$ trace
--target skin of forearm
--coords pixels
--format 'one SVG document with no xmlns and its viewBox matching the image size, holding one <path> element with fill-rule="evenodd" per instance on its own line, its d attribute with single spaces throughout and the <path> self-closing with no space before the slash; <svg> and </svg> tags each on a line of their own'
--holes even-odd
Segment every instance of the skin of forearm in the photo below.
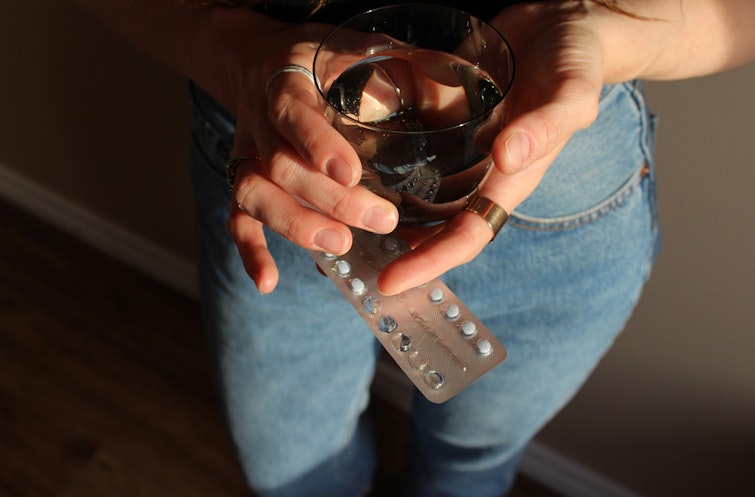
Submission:
<svg viewBox="0 0 755 497">
<path fill-rule="evenodd" d="M 607 83 L 637 78 L 652 80 L 666 80 L 681 79 L 717 73 L 755 60 L 755 3 L 751 0 L 626 0 L 617 4 L 637 18 L 615 13 L 602 8 L 595 8 L 596 19 L 605 45 L 604 53 Z"/>
<path fill-rule="evenodd" d="M 245 78 L 244 69 L 258 66 L 253 59 L 270 50 L 270 42 L 265 42 L 269 34 L 286 26 L 246 8 L 189 7 L 174 0 L 75 0 L 80 6 L 114 31 L 148 54 L 171 67 L 183 75 L 192 79 L 208 91 L 229 108 L 236 108 L 242 83 L 239 78 Z"/>
</svg>

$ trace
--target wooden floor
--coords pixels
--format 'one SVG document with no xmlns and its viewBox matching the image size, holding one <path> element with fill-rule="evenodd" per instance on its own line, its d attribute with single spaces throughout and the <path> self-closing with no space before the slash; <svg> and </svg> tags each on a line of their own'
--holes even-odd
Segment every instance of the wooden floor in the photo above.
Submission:
<svg viewBox="0 0 755 497">
<path fill-rule="evenodd" d="M 216 403 L 205 355 L 197 303 L 168 289 L 0 201 L 0 497 L 251 497 L 235 462 Z M 379 421 L 381 453 L 391 456 L 379 471 L 379 497 L 399 497 L 396 489 L 404 432 L 394 428 L 405 424 L 406 415 L 375 399 L 371 408 Z M 519 479 L 513 495 L 519 497 L 559 497 L 529 480 Z"/>
</svg>

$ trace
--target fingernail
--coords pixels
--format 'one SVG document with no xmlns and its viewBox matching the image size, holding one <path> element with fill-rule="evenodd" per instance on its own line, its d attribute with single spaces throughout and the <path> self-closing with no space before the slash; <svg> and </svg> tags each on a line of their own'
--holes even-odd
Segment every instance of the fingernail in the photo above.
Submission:
<svg viewBox="0 0 755 497">
<path fill-rule="evenodd" d="M 505 143 L 506 152 L 509 168 L 512 172 L 516 172 L 524 168 L 531 152 L 530 141 L 524 132 L 515 132 Z"/>
<path fill-rule="evenodd" d="M 250 274 L 253 280 L 256 287 L 260 294 L 264 295 L 264 294 L 268 293 L 265 288 L 264 289 L 262 285 L 263 283 L 260 279 L 259 274 L 255 273 L 254 274 Z"/>
<path fill-rule="evenodd" d="M 338 158 L 331 158 L 326 165 L 326 172 L 330 178 L 345 186 L 353 186 L 353 172 L 351 166 L 344 161 Z"/>
<path fill-rule="evenodd" d="M 379 233 L 390 233 L 395 228 L 397 219 L 394 211 L 381 207 L 372 207 L 365 212 L 361 220 L 363 226 L 372 231 Z"/>
<path fill-rule="evenodd" d="M 330 229 L 323 229 L 315 235 L 314 243 L 323 251 L 335 254 L 341 254 L 345 251 L 346 239 L 344 235 L 338 231 Z"/>
</svg>

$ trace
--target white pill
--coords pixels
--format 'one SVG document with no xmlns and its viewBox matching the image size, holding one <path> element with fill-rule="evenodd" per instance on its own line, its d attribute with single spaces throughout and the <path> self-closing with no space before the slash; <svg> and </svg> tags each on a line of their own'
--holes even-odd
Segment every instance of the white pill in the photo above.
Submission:
<svg viewBox="0 0 755 497">
<path fill-rule="evenodd" d="M 460 309 L 458 305 L 454 304 L 451 304 L 446 307 L 445 314 L 446 318 L 452 320 L 458 318 L 460 314 Z"/>
<path fill-rule="evenodd" d="M 470 321 L 463 321 L 460 327 L 462 334 L 466 337 L 471 337 L 475 335 L 477 330 L 476 331 L 476 326 L 474 322 Z"/>
<path fill-rule="evenodd" d="M 492 344 L 487 340 L 483 339 L 481 340 L 480 340 L 476 343 L 477 351 L 480 355 L 488 355 L 492 350 Z"/>
<path fill-rule="evenodd" d="M 357 295 L 361 295 L 365 292 L 366 288 L 365 282 L 358 278 L 354 278 L 349 281 L 351 292 Z"/>
<path fill-rule="evenodd" d="M 339 260 L 335 265 L 335 269 L 336 273 L 340 276 L 348 276 L 351 272 L 351 265 L 348 261 L 344 260 Z"/>
<path fill-rule="evenodd" d="M 443 300 L 444 296 L 444 292 L 443 292 L 442 288 L 434 288 L 432 289 L 431 289 L 428 295 L 430 300 L 435 303 L 441 302 Z"/>
</svg>

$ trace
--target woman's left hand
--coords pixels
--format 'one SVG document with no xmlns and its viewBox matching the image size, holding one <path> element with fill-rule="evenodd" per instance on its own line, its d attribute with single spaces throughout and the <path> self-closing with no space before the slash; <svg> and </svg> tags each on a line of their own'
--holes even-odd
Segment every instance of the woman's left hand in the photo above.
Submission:
<svg viewBox="0 0 755 497">
<path fill-rule="evenodd" d="M 575 131 L 589 126 L 597 116 L 600 92 L 604 81 L 603 46 L 596 24 L 591 15 L 592 10 L 579 3 L 542 2 L 516 5 L 502 12 L 491 21 L 511 43 L 516 59 L 516 79 L 507 100 L 506 125 L 495 139 L 492 152 L 494 166 L 480 189 L 480 194 L 494 201 L 510 213 L 534 191 L 549 167 Z M 475 258 L 495 236 L 484 218 L 474 213 L 463 210 L 439 229 L 401 229 L 415 249 L 384 268 L 379 277 L 379 288 L 382 293 L 390 295 L 415 287 Z"/>
</svg>

